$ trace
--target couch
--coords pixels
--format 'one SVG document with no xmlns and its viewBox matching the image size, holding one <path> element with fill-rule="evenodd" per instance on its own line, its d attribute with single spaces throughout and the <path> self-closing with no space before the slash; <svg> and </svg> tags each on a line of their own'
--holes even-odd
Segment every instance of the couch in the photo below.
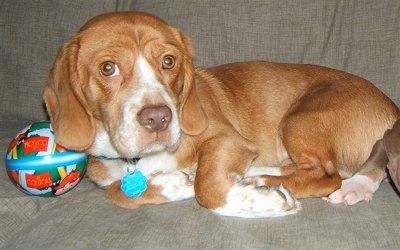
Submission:
<svg viewBox="0 0 400 250">
<path fill-rule="evenodd" d="M 347 1 L 337 0 L 326 1 L 314 0 L 293 1 L 289 0 L 121 0 L 22 0 L 18 1 L 0 0 L 0 152 L 4 157 L 8 144 L 17 132 L 32 122 L 47 119 L 41 96 L 45 81 L 58 49 L 83 23 L 96 14 L 112 11 L 137 10 L 153 13 L 182 30 L 191 38 L 196 55 L 195 66 L 210 66 L 229 62 L 257 59 L 286 62 L 319 64 L 347 71 L 370 80 L 400 106 L 400 1 L 384 0 Z M 48 198 L 25 195 L 13 185 L 6 174 L 4 160 L 0 160 L 0 248 L 5 249 L 281 249 L 400 249 L 400 199 L 396 190 L 390 182 L 383 182 L 371 202 L 364 202 L 351 206 L 329 204 L 320 199 L 301 199 L 303 209 L 297 214 L 285 217 L 258 219 L 244 219 L 219 216 L 199 206 L 194 199 L 163 205 L 149 205 L 136 210 L 128 210 L 117 207 L 105 197 L 105 193 L 85 178 L 71 191 L 58 197 Z"/>
</svg>

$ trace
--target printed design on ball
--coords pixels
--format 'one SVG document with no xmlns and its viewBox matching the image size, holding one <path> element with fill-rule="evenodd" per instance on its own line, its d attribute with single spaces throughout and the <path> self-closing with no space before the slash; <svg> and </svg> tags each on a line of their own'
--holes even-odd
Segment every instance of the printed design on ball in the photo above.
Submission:
<svg viewBox="0 0 400 250">
<path fill-rule="evenodd" d="M 9 145 L 6 158 L 7 162 L 7 172 L 10 178 L 19 189 L 26 193 L 41 196 L 51 196 L 63 194 L 73 188 L 79 182 L 85 171 L 86 167 L 87 156 L 83 153 L 72 152 L 57 144 L 54 139 L 54 135 L 49 121 L 35 123 L 25 128 L 13 139 Z"/>
</svg>

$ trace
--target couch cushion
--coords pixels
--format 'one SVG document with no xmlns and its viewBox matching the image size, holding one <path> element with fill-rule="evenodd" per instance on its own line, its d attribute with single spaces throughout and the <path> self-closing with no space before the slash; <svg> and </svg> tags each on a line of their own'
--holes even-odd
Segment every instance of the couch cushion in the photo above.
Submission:
<svg viewBox="0 0 400 250">
<path fill-rule="evenodd" d="M 119 10 L 119 0 L 103 0 L 72 1 L 54 0 L 50 1 L 0 1 L 0 32 L 1 36 L 0 43 L 0 119 L 22 119 L 41 120 L 45 118 L 45 114 L 42 104 L 42 92 L 44 84 L 59 47 L 85 22 L 94 15 L 104 12 Z"/>
<path fill-rule="evenodd" d="M 134 9 L 153 13 L 185 31 L 191 38 L 195 49 L 197 66 L 209 66 L 234 61 L 259 59 L 277 61 L 320 64 L 346 70 L 369 79 L 400 105 L 399 65 L 400 37 L 399 15 L 400 2 L 388 0 L 376 1 L 322 1 L 314 0 L 300 1 L 256 0 L 246 4 L 236 0 L 214 1 L 177 0 L 171 1 L 158 0 L 150 1 L 116 0 L 64 1 L 60 0 L 50 1 L 1 1 L 0 20 L 0 70 L 0 119 L 23 119 L 40 120 L 46 118 L 41 96 L 44 84 L 58 49 L 83 23 L 93 16 L 103 12 Z"/>
<path fill-rule="evenodd" d="M 252 60 L 256 59 L 287 62 L 319 64 L 344 70 L 361 76 L 371 81 L 400 105 L 400 41 L 400 2 L 389 0 L 376 1 L 372 0 L 364 1 L 330 1 L 308 0 L 304 1 L 276 0 L 255 0 L 248 2 L 233 0 L 216 1 L 212 0 L 197 1 L 193 0 L 176 0 L 172 1 L 158 0 L 151 1 L 137 1 L 134 6 L 138 10 L 147 11 L 160 16 L 173 25 L 182 29 L 192 38 L 197 59 L 195 64 L 206 66 L 241 60 Z"/>
<path fill-rule="evenodd" d="M 183 29 L 192 39 L 197 55 L 196 65 L 208 66 L 238 60 L 262 59 L 293 62 L 316 63 L 348 70 L 371 80 L 399 103 L 400 52 L 400 2 L 389 0 L 343 1 L 239 0 L 142 0 L 61 0 L 9 1 L 5 0 L 0 2 L 0 154 L 4 156 L 8 144 L 12 137 L 32 120 L 45 118 L 41 100 L 43 85 L 59 46 L 65 41 L 91 16 L 105 11 L 134 9 L 151 12 L 160 16 L 172 24 Z M 85 179 L 73 190 L 59 197 L 47 198 L 27 196 L 15 188 L 8 178 L 3 161 L 0 170 L 0 248 L 9 249 L 246 249 L 400 249 L 398 220 L 400 208 L 400 199 L 391 185 L 384 181 L 370 203 L 364 202 L 354 206 L 332 205 L 317 199 L 302 199 L 303 210 L 292 216 L 277 218 L 251 220 L 218 216 L 198 205 L 194 199 L 170 204 L 149 206 L 133 211 L 116 207 L 105 196 L 104 192 Z M 2 121 L 7 119 L 19 119 L 19 121 Z"/>
</svg>

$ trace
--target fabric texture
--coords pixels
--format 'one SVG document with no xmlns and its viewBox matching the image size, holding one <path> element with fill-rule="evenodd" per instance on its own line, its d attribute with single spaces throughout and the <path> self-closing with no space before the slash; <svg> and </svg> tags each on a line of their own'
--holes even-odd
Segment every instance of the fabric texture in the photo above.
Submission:
<svg viewBox="0 0 400 250">
<path fill-rule="evenodd" d="M 196 57 L 196 65 L 209 66 L 240 60 L 262 60 L 286 62 L 318 64 L 344 70 L 363 77 L 371 81 L 399 104 L 400 88 L 400 42 L 400 25 L 398 21 L 400 17 L 399 3 L 390 0 L 378 1 L 321 1 L 311 0 L 295 1 L 265 0 L 241 1 L 216 1 L 212 0 L 196 1 L 172 1 L 156 0 L 154 1 L 137 1 L 135 8 L 139 10 L 148 11 L 158 15 L 173 25 L 182 29 L 192 40 Z"/>
<path fill-rule="evenodd" d="M 174 26 L 183 30 L 191 39 L 196 56 L 195 66 L 210 66 L 234 61 L 257 60 L 319 64 L 345 70 L 370 80 L 399 105 L 400 97 L 400 2 L 389 0 L 344 1 L 338 0 L 327 1 L 311 0 L 294 1 L 288 0 L 205 0 L 201 1 L 191 0 L 52 0 L 16 1 L 0 0 L 0 154 L 5 155 L 8 144 L 17 132 L 32 122 L 47 119 L 41 97 L 44 84 L 59 47 L 92 16 L 109 11 L 140 10 L 156 14 Z M 3 159 L 0 163 L 0 249 L 355 249 L 400 249 L 400 229 L 398 221 L 400 214 L 400 198 L 391 183 L 384 182 L 375 194 L 372 201 L 350 206 L 328 204 L 320 199 L 301 199 L 303 209 L 298 214 L 281 218 L 261 219 L 242 219 L 219 216 L 199 206 L 194 199 L 163 205 L 148 206 L 135 210 L 128 210 L 117 207 L 106 198 L 103 190 L 97 188 L 85 178 L 72 191 L 55 198 L 43 198 L 24 195 L 8 179 Z"/>
<path fill-rule="evenodd" d="M 49 70 L 54 62 L 58 48 L 76 32 L 84 22 L 95 15 L 104 12 L 115 11 L 117 7 L 116 1 L 63 1 L 59 0 L 39 1 L 12 1 L 2 0 L 0 4 L 1 11 L 0 22 L 1 30 L 0 53 L 1 70 L 0 79 L 0 119 L 18 119 L 23 118 L 35 120 L 45 119 L 45 114 L 42 104 L 42 97 L 43 85 L 47 78 Z"/>
</svg>

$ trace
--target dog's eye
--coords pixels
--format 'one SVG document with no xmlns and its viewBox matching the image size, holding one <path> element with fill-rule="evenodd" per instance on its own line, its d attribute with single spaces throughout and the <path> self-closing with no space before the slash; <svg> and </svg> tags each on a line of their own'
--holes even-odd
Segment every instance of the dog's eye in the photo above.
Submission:
<svg viewBox="0 0 400 250">
<path fill-rule="evenodd" d="M 101 74 L 108 77 L 113 77 L 119 75 L 120 71 L 117 65 L 114 63 L 110 61 L 107 61 L 102 64 L 100 68 Z"/>
<path fill-rule="evenodd" d="M 175 64 L 175 60 L 173 56 L 169 55 L 165 55 L 167 56 L 164 56 L 162 63 L 162 68 L 165 69 L 171 69 L 173 68 Z"/>
</svg>

